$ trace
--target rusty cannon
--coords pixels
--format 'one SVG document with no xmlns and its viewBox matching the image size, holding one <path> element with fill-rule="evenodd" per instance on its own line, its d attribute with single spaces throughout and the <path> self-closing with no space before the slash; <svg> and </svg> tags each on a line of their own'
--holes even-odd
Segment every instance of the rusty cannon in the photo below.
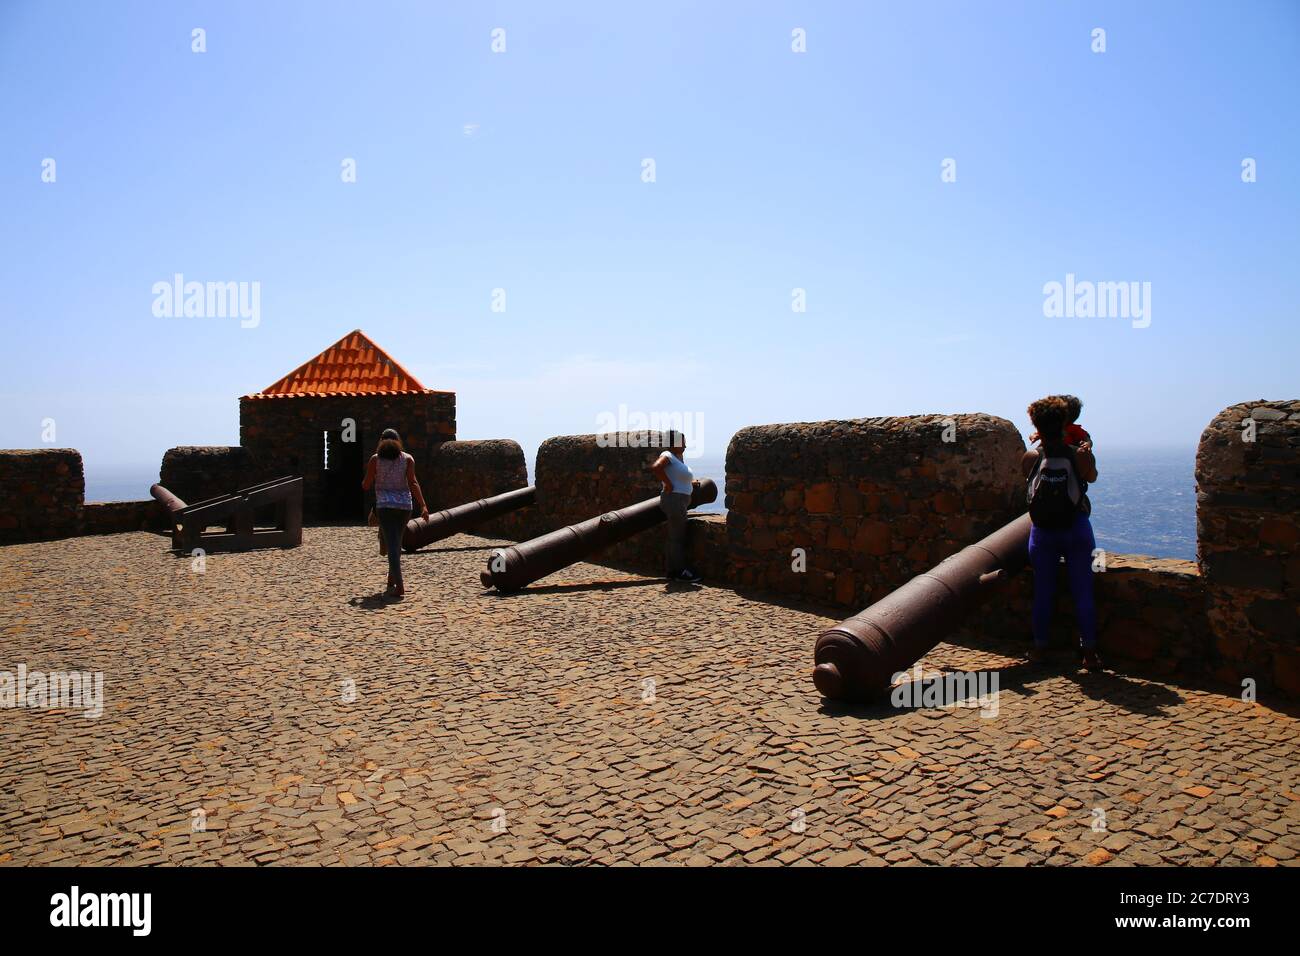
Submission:
<svg viewBox="0 0 1300 956">
<path fill-rule="evenodd" d="M 825 698 L 863 701 L 874 699 L 889 689 L 894 675 L 906 670 L 949 634 L 1006 579 L 1026 564 L 1031 519 L 1025 514 L 914 578 L 859 613 L 822 633 L 815 644 L 814 684 Z"/>
<path fill-rule="evenodd" d="M 402 539 L 402 546 L 405 551 L 412 552 L 426 545 L 474 527 L 488 520 L 534 504 L 537 492 L 533 485 L 499 495 L 463 504 L 431 514 L 428 518 L 416 518 L 407 522 Z"/>
<path fill-rule="evenodd" d="M 610 512 L 509 547 L 494 550 L 488 557 L 488 569 L 480 574 L 484 587 L 495 587 L 502 592 L 512 592 L 582 559 L 607 546 L 627 539 L 665 521 L 657 496 L 625 508 Z M 691 507 L 714 502 L 717 497 L 717 486 L 711 479 L 702 479 L 695 485 L 691 498 Z"/>
<path fill-rule="evenodd" d="M 248 550 L 255 547 L 298 547 L 302 539 L 302 515 L 303 481 L 301 477 L 286 476 L 192 504 L 187 504 L 164 486 L 156 483 L 150 487 L 151 495 L 166 509 L 172 528 L 172 550 L 192 551 L 200 547 L 207 552 Z M 260 526 L 256 523 L 259 512 L 272 512 L 271 526 Z M 207 532 L 211 527 L 223 527 L 223 532 Z"/>
<path fill-rule="evenodd" d="M 169 518 L 172 518 L 187 507 L 186 503 L 165 487 L 159 483 L 154 483 L 150 489 L 151 496 L 161 504 L 167 511 Z"/>
</svg>

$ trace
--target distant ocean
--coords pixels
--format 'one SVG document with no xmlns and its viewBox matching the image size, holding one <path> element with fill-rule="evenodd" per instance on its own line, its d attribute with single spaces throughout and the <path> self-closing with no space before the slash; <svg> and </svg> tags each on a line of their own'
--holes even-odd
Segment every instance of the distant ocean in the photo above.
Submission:
<svg viewBox="0 0 1300 956">
<path fill-rule="evenodd" d="M 1099 481 L 1088 491 L 1093 504 L 1093 525 L 1099 546 L 1111 552 L 1189 559 L 1196 558 L 1195 513 L 1194 450 L 1110 450 L 1101 448 L 1098 455 Z M 86 475 L 86 501 L 141 500 L 149 497 L 149 488 L 158 478 L 157 466 L 91 468 Z M 725 469 L 723 456 L 703 456 L 686 461 L 696 476 L 712 478 L 720 488 L 719 500 L 701 511 L 724 513 Z"/>
<path fill-rule="evenodd" d="M 1097 450 L 1099 481 L 1088 490 L 1093 507 L 1092 523 L 1098 546 L 1110 552 L 1194 560 L 1196 556 L 1196 488 L 1194 475 L 1195 449 L 1107 449 L 1103 446 Z"/>
<path fill-rule="evenodd" d="M 95 467 L 92 462 L 85 462 L 85 498 L 86 502 L 129 501 L 148 500 L 150 487 L 159 480 L 159 469 L 157 464 L 140 466 L 124 465 Z"/>
</svg>

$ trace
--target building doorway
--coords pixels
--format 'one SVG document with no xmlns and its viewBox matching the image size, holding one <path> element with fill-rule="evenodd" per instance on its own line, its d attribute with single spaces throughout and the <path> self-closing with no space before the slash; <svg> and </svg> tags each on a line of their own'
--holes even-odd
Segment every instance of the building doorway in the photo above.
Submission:
<svg viewBox="0 0 1300 956">
<path fill-rule="evenodd" d="M 366 495 L 361 488 L 364 472 L 364 438 L 358 428 L 353 441 L 343 441 L 341 431 L 337 430 L 326 430 L 323 435 L 323 468 L 324 488 L 322 516 L 328 520 L 347 522 L 364 520 Z"/>
</svg>

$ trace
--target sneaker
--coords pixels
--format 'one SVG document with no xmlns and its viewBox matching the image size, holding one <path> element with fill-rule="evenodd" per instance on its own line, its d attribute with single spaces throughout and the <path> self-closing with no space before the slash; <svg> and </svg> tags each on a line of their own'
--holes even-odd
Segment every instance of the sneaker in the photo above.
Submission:
<svg viewBox="0 0 1300 956">
<path fill-rule="evenodd" d="M 1082 659 L 1082 666 L 1089 671 L 1095 672 L 1103 670 L 1104 666 L 1095 648 L 1093 649 L 1084 649 Z"/>
<path fill-rule="evenodd" d="M 684 569 L 675 576 L 672 580 L 688 583 L 696 583 L 702 580 L 701 576 L 693 570 L 689 569 Z"/>
</svg>

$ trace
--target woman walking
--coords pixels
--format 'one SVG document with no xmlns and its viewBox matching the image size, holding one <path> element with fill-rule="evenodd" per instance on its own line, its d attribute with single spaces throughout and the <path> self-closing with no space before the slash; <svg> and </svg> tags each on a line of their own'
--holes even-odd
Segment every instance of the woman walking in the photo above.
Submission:
<svg viewBox="0 0 1300 956">
<path fill-rule="evenodd" d="M 1031 527 L 1028 549 L 1034 576 L 1032 624 L 1034 646 L 1030 654 L 1031 661 L 1040 662 L 1045 656 L 1060 562 L 1064 556 L 1067 577 L 1079 627 L 1083 667 L 1098 671 L 1102 666 L 1096 647 L 1096 616 L 1093 595 L 1092 564 L 1095 539 L 1089 518 L 1091 507 L 1086 492 L 1088 484 L 1097 480 L 1096 462 L 1089 446 L 1070 446 L 1066 439 L 1066 426 L 1071 413 L 1062 396 L 1052 396 L 1035 401 L 1027 410 L 1042 443 L 1039 448 L 1027 450 L 1022 457 L 1022 472 L 1026 479 Z"/>
<path fill-rule="evenodd" d="M 389 567 L 385 598 L 400 598 L 405 592 L 400 560 L 402 535 L 414 505 L 420 509 L 421 517 L 427 518 L 429 514 L 416 474 L 414 458 L 404 451 L 399 434 L 391 427 L 383 432 L 375 454 L 368 462 L 362 488 L 366 491 L 375 490 L 375 510 L 386 549 Z"/>
</svg>

